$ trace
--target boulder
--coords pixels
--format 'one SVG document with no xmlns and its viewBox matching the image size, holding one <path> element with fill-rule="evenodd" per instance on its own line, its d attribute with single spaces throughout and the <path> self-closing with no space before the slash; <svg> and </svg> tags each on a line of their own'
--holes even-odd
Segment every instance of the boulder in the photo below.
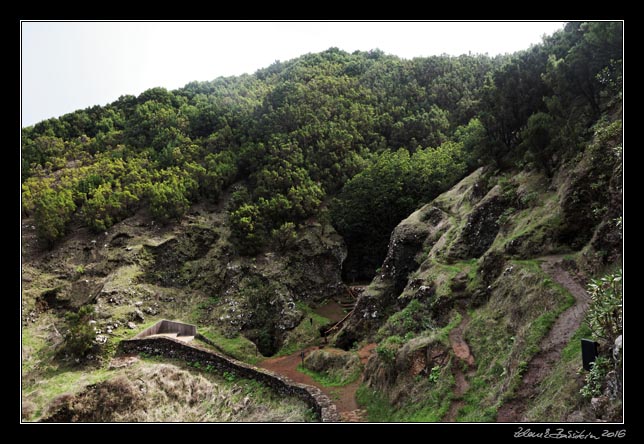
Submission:
<svg viewBox="0 0 644 444">
<path fill-rule="evenodd" d="M 382 278 L 390 281 L 393 285 L 393 293 L 400 294 L 407 284 L 409 274 L 417 269 L 420 264 L 419 252 L 430 250 L 433 244 L 429 239 L 435 237 L 431 235 L 442 230 L 448 219 L 447 214 L 440 209 L 430 205 L 425 205 L 400 223 L 393 231 L 390 240 L 387 254 L 382 267 Z"/>
<path fill-rule="evenodd" d="M 501 187 L 497 185 L 478 203 L 474 207 L 467 217 L 467 221 L 462 230 L 458 233 L 456 238 L 448 250 L 447 257 L 453 260 L 462 260 L 481 257 L 488 249 L 493 242 L 497 235 L 500 227 L 497 220 L 509 205 L 510 201 L 502 191 Z"/>
</svg>

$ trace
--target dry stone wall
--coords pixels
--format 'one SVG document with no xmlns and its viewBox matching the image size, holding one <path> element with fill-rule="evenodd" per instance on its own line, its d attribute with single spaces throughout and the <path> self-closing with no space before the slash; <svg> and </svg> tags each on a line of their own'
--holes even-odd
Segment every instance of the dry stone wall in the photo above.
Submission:
<svg viewBox="0 0 644 444">
<path fill-rule="evenodd" d="M 336 407 L 327 396 L 315 387 L 297 383 L 285 377 L 218 354 L 195 345 L 189 345 L 180 341 L 164 337 L 135 339 L 121 341 L 119 348 L 120 353 L 143 353 L 183 360 L 187 362 L 198 362 L 203 366 L 211 366 L 222 372 L 230 372 L 241 378 L 257 380 L 280 394 L 287 396 L 294 396 L 302 400 L 314 410 L 321 422 L 339 422 L 339 417 Z"/>
</svg>

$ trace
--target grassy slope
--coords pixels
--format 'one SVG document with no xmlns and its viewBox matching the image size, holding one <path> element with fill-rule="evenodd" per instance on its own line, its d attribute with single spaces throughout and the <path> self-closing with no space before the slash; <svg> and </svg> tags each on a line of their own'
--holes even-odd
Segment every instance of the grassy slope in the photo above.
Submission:
<svg viewBox="0 0 644 444">
<path fill-rule="evenodd" d="M 111 370 L 102 369 L 92 370 L 66 370 L 55 377 L 47 378 L 41 390 L 41 399 L 29 402 L 41 401 L 41 405 L 47 404 L 61 394 L 77 394 L 75 408 L 81 411 L 85 408 L 94 410 L 93 404 L 102 402 L 97 398 L 79 396 L 87 385 L 105 381 L 128 385 L 136 392 L 144 393 L 140 404 L 135 407 L 124 405 L 118 406 L 114 412 L 98 412 L 110 421 L 154 421 L 178 422 L 195 421 L 219 422 L 224 421 L 288 421 L 307 422 L 315 419 L 307 405 L 296 399 L 278 396 L 268 388 L 255 381 L 232 378 L 210 372 L 206 369 L 191 368 L 182 362 L 145 358 L 126 368 Z M 36 421 L 50 413 L 47 409 L 40 407 L 27 420 Z"/>
<path fill-rule="evenodd" d="M 464 405 L 457 414 L 457 421 L 495 421 L 497 408 L 506 400 L 512 397 L 530 360 L 539 350 L 539 343 L 551 328 L 559 314 L 574 303 L 574 298 L 563 288 L 551 280 L 541 269 L 538 260 L 513 260 L 507 265 L 512 267 L 493 284 L 491 297 L 483 306 L 469 309 L 471 321 L 464 334 L 475 358 L 476 371 L 470 381 L 470 387 L 463 397 Z M 553 192 L 543 193 L 544 178 L 535 173 L 522 173 L 510 178 L 498 178 L 498 184 L 514 194 L 522 209 L 508 208 L 502 226 L 490 249 L 503 249 L 511 240 L 524 236 L 539 245 L 544 253 L 558 252 L 559 246 L 541 240 L 559 223 L 557 194 Z M 478 287 L 477 262 L 473 260 L 447 264 L 443 263 L 441 251 L 447 251 L 465 224 L 471 206 L 464 197 L 468 187 L 482 178 L 478 171 L 433 202 L 450 214 L 451 226 L 444 235 L 440 250 L 434 249 L 423 257 L 423 264 L 411 277 L 435 283 L 437 298 L 451 298 L 450 281 L 460 272 L 465 272 L 469 278 L 468 290 Z M 381 421 L 412 421 L 421 418 L 426 421 L 439 421 L 449 407 L 453 382 L 450 366 L 455 364 L 453 358 L 441 371 L 441 378 L 435 385 L 424 387 L 426 401 L 419 402 L 411 398 L 393 407 L 385 394 L 363 386 L 358 392 L 358 399 L 368 410 L 370 419 Z M 530 408 L 530 415 L 542 421 L 561 418 L 565 411 L 578 403 L 578 378 L 571 377 L 576 357 L 572 343 L 571 349 L 564 353 L 553 374 L 543 384 L 543 393 Z M 547 394 L 566 392 L 567 398 L 552 408 L 546 408 Z M 406 310 L 393 315 L 387 325 L 405 325 L 396 321 Z M 395 333 L 408 340 L 403 330 Z"/>
<path fill-rule="evenodd" d="M 359 405 L 367 411 L 369 421 L 378 422 L 437 422 L 447 413 L 453 397 L 453 388 L 455 383 L 451 366 L 456 365 L 452 357 L 448 363 L 437 371 L 433 371 L 427 376 L 416 376 L 414 380 L 414 386 L 410 391 L 411 402 L 405 402 L 402 406 L 396 407 L 392 406 L 387 395 L 379 391 L 372 389 L 364 384 L 359 387 L 356 393 L 356 399 Z M 434 338 L 445 346 L 449 346 L 448 333 L 460 323 L 461 317 L 459 313 L 453 313 L 449 324 L 441 329 L 422 333 L 418 336 L 430 336 Z"/>
<path fill-rule="evenodd" d="M 487 422 L 495 420 L 497 410 L 501 403 L 510 398 L 516 390 L 529 361 L 539 350 L 539 343 L 548 332 L 559 314 L 574 303 L 574 299 L 567 291 L 551 281 L 540 269 L 536 261 L 514 261 L 514 277 L 501 278 L 498 283 L 502 287 L 487 305 L 471 312 L 472 320 L 465 333 L 465 337 L 476 359 L 477 370 L 470 383 L 470 390 L 464 395 L 465 405 L 459 413 L 457 420 L 473 422 Z"/>
<path fill-rule="evenodd" d="M 586 324 L 582 324 L 563 351 L 559 362 L 555 365 L 550 374 L 544 380 L 540 386 L 540 392 L 530 403 L 526 411 L 526 418 L 532 422 L 565 422 L 571 411 L 582 407 L 582 400 L 579 391 L 583 385 L 584 377 L 580 372 L 582 360 L 580 342 L 582 338 L 590 336 L 590 331 Z"/>
</svg>

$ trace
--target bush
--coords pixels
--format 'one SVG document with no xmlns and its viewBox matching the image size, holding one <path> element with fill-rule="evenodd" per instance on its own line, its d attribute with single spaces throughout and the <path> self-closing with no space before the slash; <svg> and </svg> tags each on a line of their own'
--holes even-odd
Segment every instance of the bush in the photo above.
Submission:
<svg viewBox="0 0 644 444">
<path fill-rule="evenodd" d="M 622 270 L 620 269 L 615 272 L 606 275 L 599 279 L 592 280 L 588 286 L 588 290 L 592 300 L 586 316 L 586 320 L 591 330 L 595 340 L 604 341 L 610 345 L 614 344 L 615 340 L 622 332 L 623 311 L 622 310 Z"/>
<path fill-rule="evenodd" d="M 600 355 L 591 365 L 591 371 L 586 375 L 585 384 L 580 391 L 580 392 L 583 397 L 588 399 L 599 396 L 602 394 L 603 385 L 610 367 L 610 363 L 608 359 Z"/>
<path fill-rule="evenodd" d="M 295 223 L 291 222 L 285 222 L 278 228 L 272 230 L 271 235 L 277 246 L 280 251 L 287 251 L 293 247 L 297 236 Z"/>
<path fill-rule="evenodd" d="M 377 339 L 383 338 L 388 336 L 397 335 L 411 334 L 412 337 L 424 330 L 428 330 L 432 328 L 431 318 L 428 307 L 416 299 L 413 299 L 405 308 L 393 314 L 379 330 L 377 335 Z"/>
<path fill-rule="evenodd" d="M 403 343 L 405 341 L 399 336 L 390 336 L 383 341 L 376 347 L 376 351 L 379 357 L 384 361 L 388 363 L 393 363 L 395 360 L 397 351 Z"/>
<path fill-rule="evenodd" d="M 34 220 L 37 231 L 38 238 L 46 243 L 50 246 L 65 234 L 66 227 L 73 213 L 76 209 L 71 190 L 67 190 L 57 191 L 51 188 L 44 188 L 40 192 L 34 199 Z"/>
<path fill-rule="evenodd" d="M 155 183 L 150 190 L 150 211 L 153 217 L 159 221 L 166 222 L 172 219 L 178 220 L 188 209 L 190 203 L 186 196 L 186 187 L 180 180 L 174 179 L 162 182 Z"/>
<path fill-rule="evenodd" d="M 86 305 L 80 308 L 77 313 L 69 312 L 65 315 L 66 319 L 68 331 L 65 340 L 65 345 L 66 349 L 71 355 L 79 358 L 85 356 L 89 350 L 93 349 L 95 336 L 95 331 L 92 325 L 89 324 L 94 312 L 93 306 Z"/>
</svg>

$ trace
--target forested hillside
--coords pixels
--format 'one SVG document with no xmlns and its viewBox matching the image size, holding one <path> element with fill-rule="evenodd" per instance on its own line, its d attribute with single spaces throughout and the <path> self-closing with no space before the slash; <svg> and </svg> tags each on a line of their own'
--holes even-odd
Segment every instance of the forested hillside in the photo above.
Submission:
<svg viewBox="0 0 644 444">
<path fill-rule="evenodd" d="M 500 274 L 492 276 L 484 268 L 503 255 L 520 260 L 551 254 L 573 254 L 581 272 L 594 276 L 621 258 L 622 72 L 622 22 L 572 22 L 540 44 L 514 54 L 502 56 L 469 55 L 403 59 L 377 51 L 348 53 L 334 48 L 272 65 L 249 75 L 192 83 L 173 91 L 157 88 L 42 122 L 22 130 L 22 217 L 33 224 L 36 242 L 22 247 L 28 259 L 50 261 L 30 264 L 26 308 L 44 312 L 42 301 L 64 310 L 48 320 L 62 324 L 63 312 L 94 302 L 52 303 L 67 291 L 76 295 L 81 275 L 119 294 L 127 287 L 112 273 L 128 273 L 129 283 L 180 302 L 168 312 L 182 314 L 195 310 L 195 320 L 213 327 L 212 333 L 229 339 L 244 335 L 241 344 L 230 345 L 235 357 L 253 361 L 247 338 L 266 356 L 290 345 L 313 333 L 301 326 L 310 314 L 300 301 L 322 301 L 342 278 L 349 283 L 375 280 L 357 307 L 370 307 L 373 321 L 350 318 L 334 340 L 343 349 L 367 339 L 381 343 L 381 361 L 371 361 L 370 387 L 380 390 L 379 395 L 361 395 L 373 405 L 386 392 L 395 407 L 404 412 L 402 394 L 392 394 L 391 358 L 427 328 L 435 333 L 456 318 L 447 316 L 455 304 L 418 306 L 416 290 L 426 285 L 448 298 L 462 290 L 474 308 L 495 297 L 483 292 Z M 88 239 L 104 235 L 105 249 L 61 266 L 75 233 L 89 231 Z M 483 398 L 491 409 L 481 418 L 469 410 L 461 416 L 467 420 L 493 420 L 504 387 L 471 400 L 469 409 Z M 410 241 L 396 227 L 406 218 L 435 223 Z M 435 250 L 400 250 L 428 236 L 435 242 L 454 227 L 454 231 Z M 514 361 L 502 372 L 516 384 L 516 366 L 532 357 L 509 353 Z M 482 386 L 502 374 L 491 366 L 478 372 Z M 463 280 L 463 287 L 453 291 L 440 275 Z M 481 313 L 473 315 L 473 328 L 486 331 Z M 513 325 L 531 325 L 533 315 L 523 313 Z M 138 256 L 125 259 L 123 238 Z M 450 399 L 431 406 L 446 415 Z M 482 355 L 497 345 L 479 343 L 477 352 Z M 564 311 L 563 299 L 553 300 L 550 309 Z M 53 353 L 38 354 L 39 363 L 54 359 Z M 422 206 L 435 200 L 439 213 Z M 489 317 L 501 312 L 484 305 Z M 193 208 L 216 208 L 208 215 Z M 385 420 L 402 418 L 391 411 Z"/>
<path fill-rule="evenodd" d="M 172 92 L 156 87 L 136 97 L 126 95 L 106 107 L 94 107 L 42 122 L 23 130 L 24 212 L 34 215 L 40 240 L 51 245 L 77 220 L 100 232 L 143 207 L 162 223 L 182 216 L 193 202 L 203 199 L 217 200 L 223 189 L 241 180 L 230 209 L 232 227 L 241 252 L 253 253 L 278 236 L 286 236 L 301 222 L 330 206 L 332 220 L 349 245 L 350 258 L 346 268 L 368 278 L 384 257 L 390 230 L 409 212 L 446 189 L 472 167 L 490 160 L 503 167 L 527 161 L 549 173 L 568 157 L 576 155 L 592 124 L 621 91 L 621 36 L 618 23 L 569 24 L 566 30 L 546 39 L 543 44 L 511 56 L 491 58 L 484 56 L 437 57 L 403 60 L 375 51 L 350 54 L 334 49 L 271 66 L 252 75 L 192 83 Z"/>
</svg>

